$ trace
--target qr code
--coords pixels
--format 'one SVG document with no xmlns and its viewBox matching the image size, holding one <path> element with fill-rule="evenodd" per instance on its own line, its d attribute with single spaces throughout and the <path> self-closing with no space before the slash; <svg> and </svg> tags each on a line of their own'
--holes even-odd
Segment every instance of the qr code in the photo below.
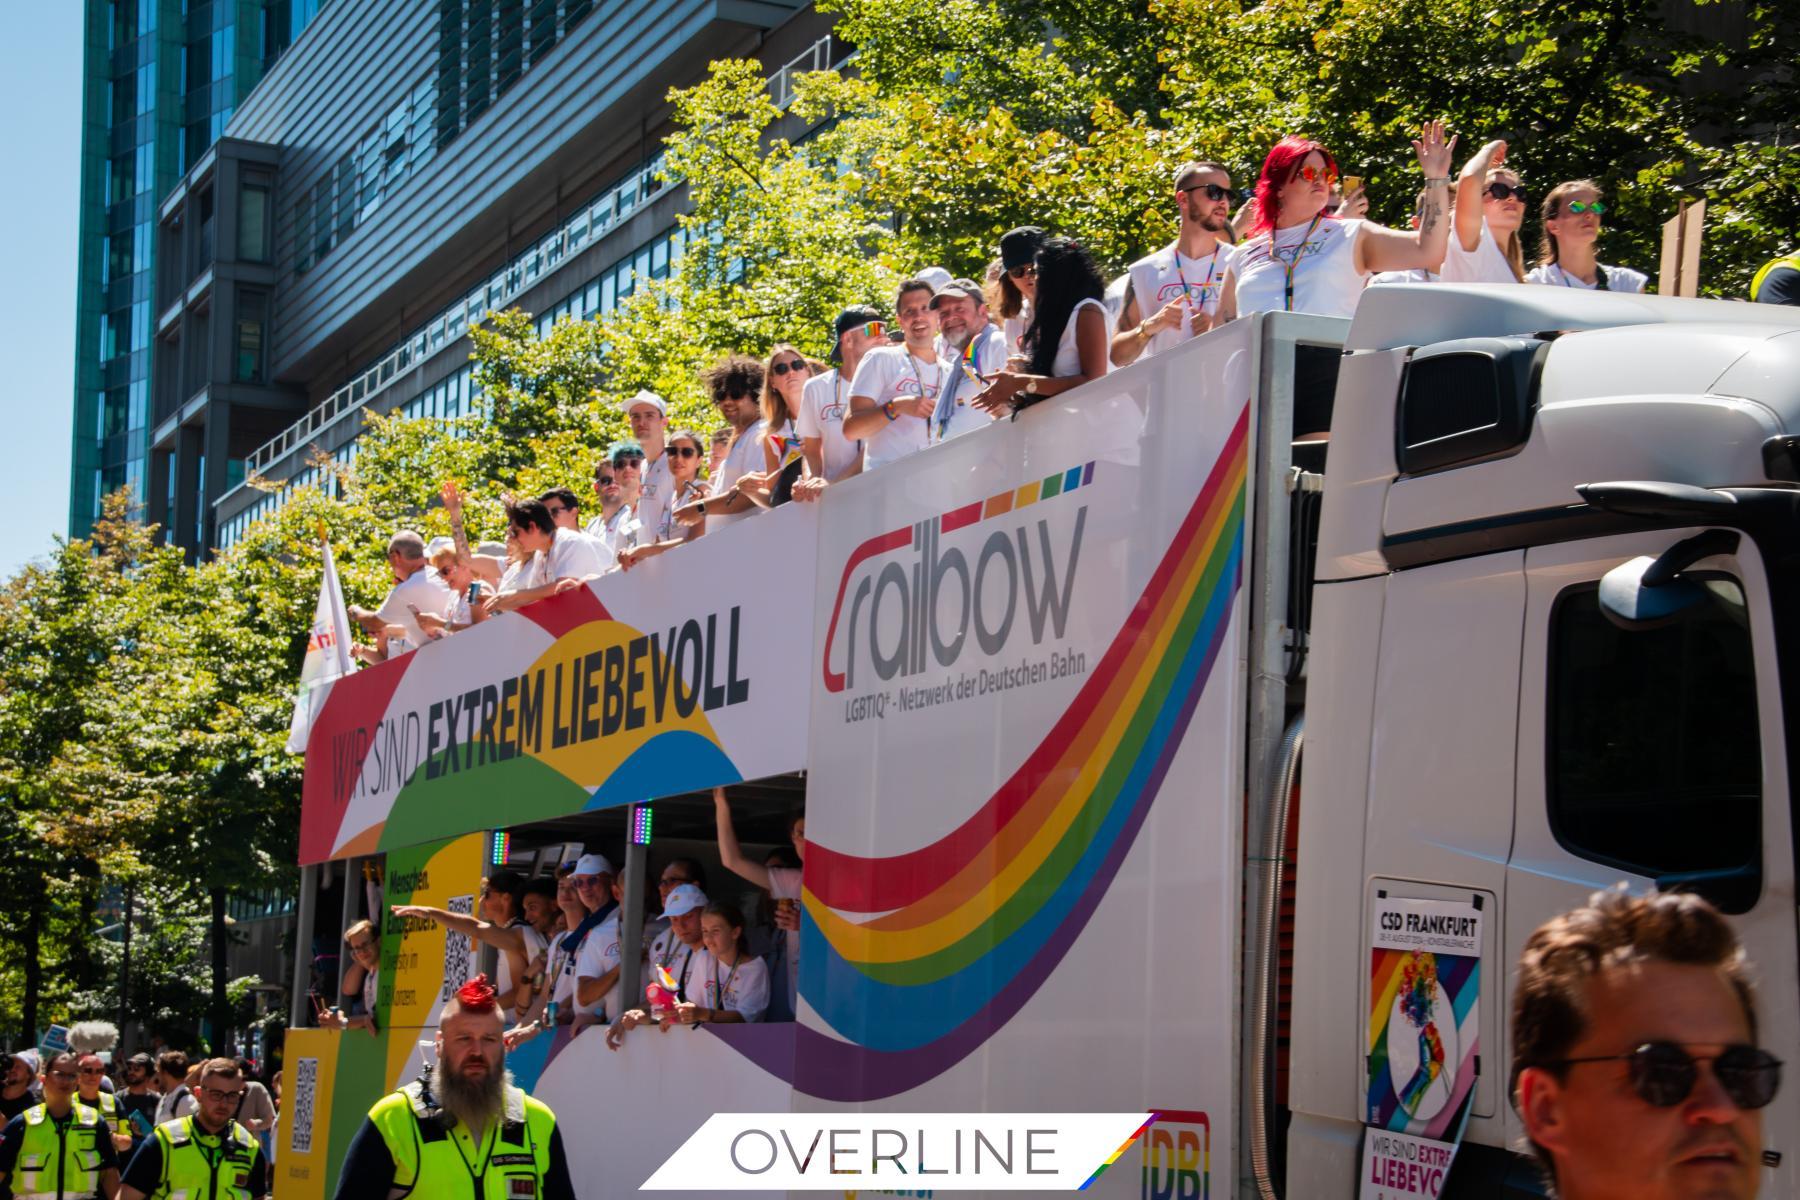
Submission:
<svg viewBox="0 0 1800 1200">
<path fill-rule="evenodd" d="M 289 1129 L 289 1151 L 296 1154 L 310 1154 L 311 1146 L 314 1106 L 319 1064 L 316 1056 L 298 1059 L 295 1069 L 291 1106 L 288 1111 Z"/>
<path fill-rule="evenodd" d="M 454 930 L 447 930 L 445 941 L 443 983 L 440 999 L 446 1002 L 469 980 L 473 950 L 470 938 Z M 474 897 L 466 895 L 450 898 L 445 906 L 449 912 L 467 916 L 474 913 Z"/>
</svg>

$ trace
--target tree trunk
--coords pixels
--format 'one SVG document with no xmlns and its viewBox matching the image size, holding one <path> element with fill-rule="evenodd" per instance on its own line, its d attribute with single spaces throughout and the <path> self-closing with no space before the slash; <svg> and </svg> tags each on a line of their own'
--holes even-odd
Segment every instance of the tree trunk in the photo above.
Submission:
<svg viewBox="0 0 1800 1200">
<path fill-rule="evenodd" d="M 19 939 L 23 957 L 24 984 L 22 1002 L 22 1040 L 28 1045 L 35 1045 L 38 1035 L 38 1011 L 43 972 L 40 951 L 43 911 L 43 890 L 39 879 L 27 890 L 25 918 Z"/>
<path fill-rule="evenodd" d="M 227 958 L 226 891 L 220 887 L 210 888 L 211 910 L 212 985 L 211 1008 L 214 1055 L 227 1055 L 235 1052 L 230 1031 L 230 1014 L 227 996 Z"/>
<path fill-rule="evenodd" d="M 122 960 L 119 984 L 118 1014 L 116 1023 L 120 1031 L 119 1052 L 121 1056 L 135 1052 L 136 1042 L 131 1023 L 130 994 L 132 934 L 134 914 L 135 884 L 128 882 L 125 889 L 122 935 Z"/>
</svg>

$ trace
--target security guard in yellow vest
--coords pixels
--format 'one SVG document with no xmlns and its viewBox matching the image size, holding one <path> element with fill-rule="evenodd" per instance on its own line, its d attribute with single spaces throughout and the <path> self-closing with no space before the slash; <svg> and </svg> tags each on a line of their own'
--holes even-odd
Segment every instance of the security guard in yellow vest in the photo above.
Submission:
<svg viewBox="0 0 1800 1200">
<path fill-rule="evenodd" d="M 415 1196 L 422 1200 L 575 1200 L 556 1117 L 548 1107 L 507 1082 L 504 1069 L 503 1021 L 493 988 L 482 975 L 459 990 L 444 1007 L 436 1037 L 438 1066 L 375 1104 L 352 1143 L 339 1173 L 336 1200 L 388 1200 L 392 1197 Z"/>
<path fill-rule="evenodd" d="M 1751 302 L 1800 305 L 1800 252 L 1776 258 L 1763 265 L 1753 278 L 1749 294 Z"/>
<path fill-rule="evenodd" d="M 45 1102 L 31 1107 L 8 1123 L 0 1135 L 0 1196 L 16 1200 L 88 1200 L 92 1197 L 113 1197 L 118 1183 L 118 1162 L 110 1134 L 99 1113 L 76 1099 L 77 1059 L 72 1053 L 47 1054 L 41 1077 Z"/>
<path fill-rule="evenodd" d="M 112 1135 L 115 1151 L 122 1155 L 126 1154 L 133 1148 L 128 1116 L 114 1094 L 101 1089 L 100 1082 L 105 1076 L 105 1064 L 97 1053 L 80 1054 L 78 1061 L 78 1102 L 97 1110 Z"/>
<path fill-rule="evenodd" d="M 256 1137 L 239 1125 L 233 1116 L 241 1102 L 246 1082 L 235 1060 L 216 1057 L 203 1063 L 200 1085 L 194 1092 L 198 1107 L 194 1113 L 160 1124 L 138 1149 L 125 1170 L 119 1195 L 121 1200 L 262 1200 L 270 1193 L 269 1166 Z"/>
</svg>

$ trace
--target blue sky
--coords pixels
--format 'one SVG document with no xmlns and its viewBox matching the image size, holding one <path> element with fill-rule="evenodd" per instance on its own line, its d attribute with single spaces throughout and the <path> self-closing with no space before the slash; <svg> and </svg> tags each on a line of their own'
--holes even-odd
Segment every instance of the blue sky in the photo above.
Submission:
<svg viewBox="0 0 1800 1200">
<path fill-rule="evenodd" d="M 75 0 L 6 4 L 6 35 L 0 39 L 0 111 L 8 115 L 0 131 L 0 158 L 10 175 L 0 192 L 0 360 L 6 364 L 4 448 L 0 456 L 0 548 L 0 578 L 10 577 L 28 560 L 51 551 L 54 535 L 67 532 L 74 348 L 83 6 Z"/>
</svg>

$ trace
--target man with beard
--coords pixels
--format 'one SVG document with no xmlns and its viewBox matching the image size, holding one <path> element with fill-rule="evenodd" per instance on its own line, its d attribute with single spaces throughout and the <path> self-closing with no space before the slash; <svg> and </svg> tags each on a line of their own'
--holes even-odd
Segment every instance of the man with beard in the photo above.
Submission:
<svg viewBox="0 0 1800 1200">
<path fill-rule="evenodd" d="M 420 1078 L 376 1102 L 350 1146 L 339 1176 L 336 1200 L 386 1200 L 394 1196 L 469 1196 L 479 1200 L 573 1200 L 574 1192 L 561 1139 L 552 1110 L 513 1086 L 504 1068 L 503 1021 L 492 985 L 483 974 L 460 988 L 443 1007 L 436 1036 L 437 1068 L 426 1067 Z"/>
<path fill-rule="evenodd" d="M 43 1100 L 7 1122 L 0 1132 L 0 1195 L 21 1200 L 88 1200 L 92 1197 L 114 1197 L 118 1183 L 118 1163 L 109 1133 L 99 1112 L 77 1100 L 78 1058 L 73 1052 L 48 1053 L 42 1072 Z"/>
<path fill-rule="evenodd" d="M 1140 357 L 1169 350 L 1210 327 L 1209 318 L 1216 311 L 1234 248 L 1227 239 L 1231 198 L 1229 174 L 1223 166 L 1209 162 L 1188 162 L 1177 171 L 1174 189 L 1180 224 L 1176 242 L 1134 263 L 1129 269 L 1129 286 L 1109 352 L 1113 367 L 1125 367 Z"/>
</svg>

